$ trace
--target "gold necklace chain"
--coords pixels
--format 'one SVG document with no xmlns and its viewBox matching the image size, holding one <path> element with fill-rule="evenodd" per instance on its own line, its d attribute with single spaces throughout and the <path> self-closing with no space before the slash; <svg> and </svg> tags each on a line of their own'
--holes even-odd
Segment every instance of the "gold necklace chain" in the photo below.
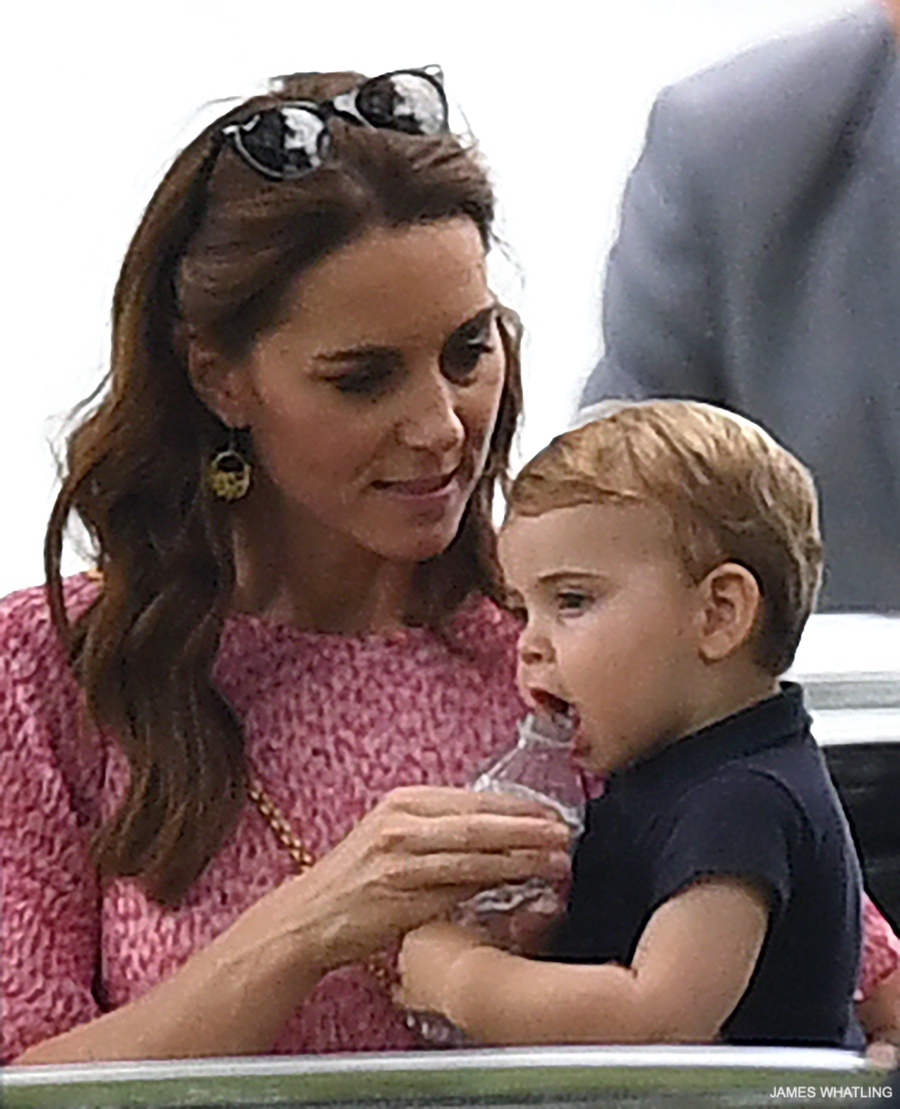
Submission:
<svg viewBox="0 0 900 1109">
<path fill-rule="evenodd" d="M 274 802 L 255 775 L 251 775 L 247 787 L 248 794 L 278 839 L 285 848 L 295 864 L 298 874 L 302 874 L 313 866 L 316 860 L 310 850 L 294 832 L 278 805 Z M 362 964 L 390 994 L 399 981 L 393 962 L 385 952 L 372 956 Z"/>
<path fill-rule="evenodd" d="M 263 817 L 292 859 L 297 869 L 298 874 L 302 874 L 313 866 L 317 860 L 294 832 L 281 810 L 268 794 L 256 776 L 251 774 L 246 790 Z M 399 977 L 393 960 L 386 952 L 372 956 L 362 964 L 390 995 L 399 983 Z M 87 577 L 92 581 L 102 585 L 104 578 L 103 572 L 98 566 L 87 569 Z"/>
<path fill-rule="evenodd" d="M 296 865 L 298 873 L 301 874 L 313 866 L 315 862 L 315 858 L 306 846 L 294 833 L 281 810 L 269 796 L 255 776 L 251 776 L 248 785 L 248 793 L 269 825 Z"/>
</svg>

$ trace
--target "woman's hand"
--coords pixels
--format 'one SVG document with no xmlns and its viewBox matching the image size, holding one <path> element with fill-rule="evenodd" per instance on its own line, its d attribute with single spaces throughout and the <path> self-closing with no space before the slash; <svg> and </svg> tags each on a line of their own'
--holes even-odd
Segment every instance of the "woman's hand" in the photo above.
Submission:
<svg viewBox="0 0 900 1109">
<path fill-rule="evenodd" d="M 408 787 L 395 790 L 370 811 L 345 839 L 302 876 L 285 883 L 265 899 L 290 931 L 292 917 L 303 918 L 304 947 L 309 958 L 310 921 L 316 922 L 312 934 L 318 936 L 318 963 L 321 973 L 348 962 L 363 959 L 426 922 L 445 916 L 461 901 L 482 889 L 535 876 L 557 881 L 568 878 L 570 832 L 550 809 L 503 795 L 436 787 Z"/>
<path fill-rule="evenodd" d="M 396 790 L 375 807 L 339 845 L 303 874 L 288 880 L 252 905 L 232 925 L 167 978 L 127 1005 L 32 1047 L 15 1061 L 24 1065 L 123 1059 L 261 1054 L 267 1051 L 285 1022 L 330 969 L 366 958 L 411 929 L 450 912 L 457 902 L 486 887 L 538 875 L 557 881 L 568 874 L 568 829 L 550 810 L 506 797 L 456 789 L 420 787 Z"/>
</svg>

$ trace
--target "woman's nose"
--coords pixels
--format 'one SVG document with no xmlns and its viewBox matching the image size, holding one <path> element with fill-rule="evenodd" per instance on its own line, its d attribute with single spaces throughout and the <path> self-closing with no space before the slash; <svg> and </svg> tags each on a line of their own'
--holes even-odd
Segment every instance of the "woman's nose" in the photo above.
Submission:
<svg viewBox="0 0 900 1109">
<path fill-rule="evenodd" d="M 410 391 L 398 432 L 404 445 L 436 454 L 445 455 L 457 449 L 465 439 L 465 426 L 457 409 L 457 395 L 453 385 L 439 373 L 430 375 Z"/>
</svg>

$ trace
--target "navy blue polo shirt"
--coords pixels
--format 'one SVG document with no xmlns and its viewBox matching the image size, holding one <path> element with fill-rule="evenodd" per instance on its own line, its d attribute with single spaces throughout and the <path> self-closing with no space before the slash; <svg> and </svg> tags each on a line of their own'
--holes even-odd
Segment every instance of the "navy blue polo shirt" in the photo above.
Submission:
<svg viewBox="0 0 900 1109">
<path fill-rule="evenodd" d="M 738 876 L 759 885 L 770 897 L 768 933 L 748 989 L 721 1031 L 721 1039 L 732 1044 L 781 1044 L 862 1047 L 863 1038 L 852 1012 L 861 941 L 860 870 L 847 825 L 820 752 L 812 736 L 799 685 L 784 683 L 779 694 L 707 727 L 610 777 L 604 795 L 589 804 L 585 831 L 576 849 L 568 914 L 546 958 L 569 962 L 630 964 L 639 939 L 652 914 L 662 904 L 704 875 Z"/>
</svg>

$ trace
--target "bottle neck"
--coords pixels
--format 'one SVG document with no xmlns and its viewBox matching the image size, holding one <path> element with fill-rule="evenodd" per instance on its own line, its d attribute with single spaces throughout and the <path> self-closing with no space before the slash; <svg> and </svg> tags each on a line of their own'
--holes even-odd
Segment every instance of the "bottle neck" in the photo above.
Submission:
<svg viewBox="0 0 900 1109">
<path fill-rule="evenodd" d="M 565 750 L 569 748 L 572 742 L 571 737 L 555 740 L 527 733 L 519 735 L 519 746 L 525 746 L 531 748 L 540 748 L 550 750 Z"/>
<path fill-rule="evenodd" d="M 564 719 L 554 720 L 539 717 L 535 714 L 528 714 L 520 724 L 518 736 L 519 746 L 524 746 L 549 750 L 566 750 L 571 746 L 572 738 L 572 728 L 570 723 Z"/>
</svg>

